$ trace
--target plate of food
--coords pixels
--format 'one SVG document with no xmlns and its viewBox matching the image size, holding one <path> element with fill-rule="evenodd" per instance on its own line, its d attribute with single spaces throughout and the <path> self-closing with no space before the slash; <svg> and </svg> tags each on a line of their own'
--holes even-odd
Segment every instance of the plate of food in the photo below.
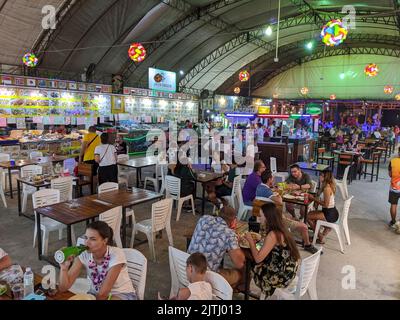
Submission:
<svg viewBox="0 0 400 320">
<path fill-rule="evenodd" d="M 240 239 L 239 244 L 240 247 L 243 248 L 250 248 L 250 246 L 248 242 L 244 237 L 244 234 L 243 234 Z M 257 242 L 261 240 L 261 235 L 257 233 L 253 232 L 250 232 L 251 235 L 254 241 Z"/>
<path fill-rule="evenodd" d="M 292 200 L 296 199 L 296 196 L 289 194 L 285 194 L 283 197 L 286 199 Z"/>
</svg>

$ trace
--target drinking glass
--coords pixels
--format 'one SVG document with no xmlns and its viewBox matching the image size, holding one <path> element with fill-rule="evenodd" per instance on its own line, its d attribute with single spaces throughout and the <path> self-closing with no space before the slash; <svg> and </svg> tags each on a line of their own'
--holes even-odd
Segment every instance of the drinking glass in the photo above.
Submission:
<svg viewBox="0 0 400 320">
<path fill-rule="evenodd" d="M 22 283 L 18 284 L 16 284 L 12 286 L 11 291 L 12 289 L 13 299 L 16 300 L 22 300 L 24 297 L 24 287 Z"/>
</svg>

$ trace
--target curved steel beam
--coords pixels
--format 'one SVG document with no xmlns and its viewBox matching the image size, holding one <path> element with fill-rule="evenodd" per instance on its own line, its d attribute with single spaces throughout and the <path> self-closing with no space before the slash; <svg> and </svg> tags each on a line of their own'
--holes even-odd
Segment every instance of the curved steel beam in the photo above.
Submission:
<svg viewBox="0 0 400 320">
<path fill-rule="evenodd" d="M 179 87 L 186 88 L 188 83 L 200 73 L 201 73 L 203 69 L 223 55 L 227 54 L 235 50 L 237 46 L 240 46 L 246 43 L 246 39 L 252 39 L 253 37 L 257 39 L 261 37 L 263 33 L 263 29 L 260 28 L 252 31 L 240 34 L 212 52 L 197 63 L 192 68 L 179 83 Z M 357 22 L 368 23 L 375 25 L 386 26 L 397 26 L 395 16 L 378 17 L 364 16 L 357 16 L 356 20 Z M 314 17 L 310 15 L 304 15 L 300 16 L 287 18 L 282 21 L 280 29 L 282 30 L 302 25 L 308 25 L 314 22 Z M 323 17 L 330 17 L 330 15 L 326 16 Z"/>
<path fill-rule="evenodd" d="M 57 37 L 60 33 L 62 29 L 61 25 L 64 20 L 69 17 L 72 17 L 71 12 L 74 7 L 78 7 L 84 0 L 65 0 L 59 9 L 56 14 L 56 23 L 58 27 L 55 29 L 44 29 L 39 36 L 32 48 L 32 52 L 37 53 L 39 60 L 43 57 L 52 40 Z"/>
<path fill-rule="evenodd" d="M 212 15 L 213 12 L 225 7 L 244 1 L 248 2 L 251 0 L 220 0 L 215 2 L 214 2 L 209 5 L 202 8 L 194 8 L 190 14 L 169 28 L 162 34 L 152 41 L 152 44 L 146 49 L 149 57 L 156 49 L 162 46 L 164 42 L 170 39 L 178 33 L 186 28 L 187 26 L 196 21 L 201 20 L 206 23 L 210 24 L 220 30 L 223 30 L 227 32 L 242 32 L 239 28 L 234 25 L 229 24 L 219 18 Z M 120 73 L 126 80 L 129 79 L 133 72 L 138 68 L 139 64 L 136 64 L 129 59 L 127 61 L 123 66 Z M 269 48 L 269 43 L 260 38 L 256 39 L 253 39 L 255 45 L 262 47 Z"/>
<path fill-rule="evenodd" d="M 273 63 L 274 53 L 270 52 L 260 57 L 245 67 L 253 70 L 252 79 L 255 79 L 256 85 L 252 88 L 254 90 L 262 86 L 275 76 L 293 67 L 302 63 L 329 56 L 361 53 L 370 54 L 386 55 L 391 56 L 400 57 L 400 49 L 398 49 L 398 44 L 400 37 L 394 36 L 386 36 L 366 34 L 357 34 L 349 36 L 346 46 L 328 49 L 322 44 L 315 49 L 313 54 L 307 54 L 304 50 L 305 41 L 300 41 L 286 45 L 281 48 L 281 56 L 288 57 L 282 60 L 279 64 Z M 216 91 L 221 92 L 226 92 L 239 84 L 235 74 L 225 81 Z M 267 69 L 268 66 L 273 66 L 274 68 Z"/>
</svg>

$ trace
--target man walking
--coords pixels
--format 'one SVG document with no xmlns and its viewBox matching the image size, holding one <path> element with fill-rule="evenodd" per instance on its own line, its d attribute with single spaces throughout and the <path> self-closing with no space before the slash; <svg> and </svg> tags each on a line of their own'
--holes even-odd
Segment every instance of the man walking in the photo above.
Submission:
<svg viewBox="0 0 400 320">
<path fill-rule="evenodd" d="M 391 227 L 400 230 L 400 223 L 396 223 L 397 210 L 398 202 L 400 198 L 400 148 L 399 148 L 397 157 L 392 159 L 389 165 L 389 175 L 391 178 L 391 185 L 389 193 L 389 202 L 391 205 L 390 211 L 391 217 L 391 221 L 389 225 Z"/>
</svg>

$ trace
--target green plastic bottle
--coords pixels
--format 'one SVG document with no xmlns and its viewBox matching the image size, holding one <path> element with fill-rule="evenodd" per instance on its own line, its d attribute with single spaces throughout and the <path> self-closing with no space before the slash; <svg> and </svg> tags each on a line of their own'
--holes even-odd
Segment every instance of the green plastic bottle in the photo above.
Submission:
<svg viewBox="0 0 400 320">
<path fill-rule="evenodd" d="M 64 247 L 57 251 L 56 252 L 54 257 L 57 263 L 61 263 L 60 264 L 64 262 L 71 256 L 75 256 L 75 257 L 79 256 L 82 252 L 86 251 L 88 248 L 87 246 L 81 246 Z"/>
</svg>

